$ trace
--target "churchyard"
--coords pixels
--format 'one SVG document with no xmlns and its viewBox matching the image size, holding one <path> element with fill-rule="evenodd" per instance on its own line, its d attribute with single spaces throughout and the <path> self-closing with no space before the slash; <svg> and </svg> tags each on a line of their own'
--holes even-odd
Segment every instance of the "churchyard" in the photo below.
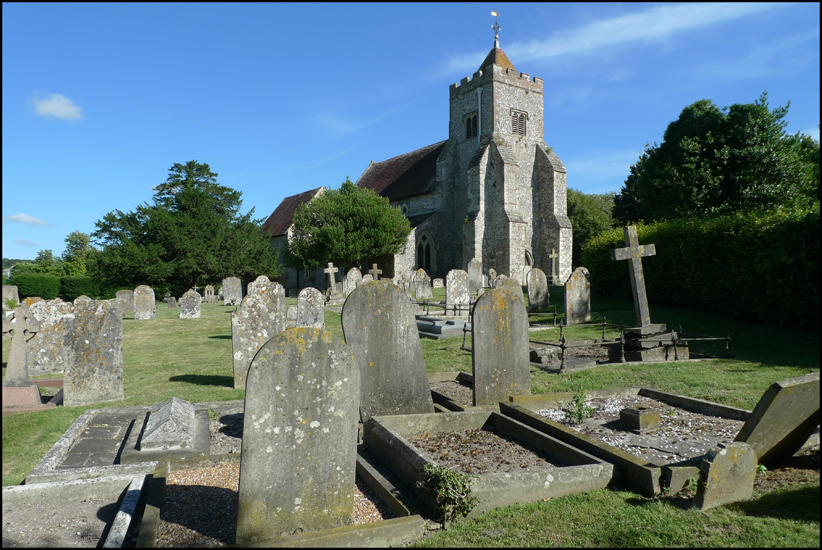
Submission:
<svg viewBox="0 0 822 550">
<path fill-rule="evenodd" d="M 668 546 L 819 546 L 819 465 L 817 453 L 800 461 L 757 473 L 752 499 L 705 510 L 694 508 L 694 489 L 688 485 L 681 491 L 648 496 L 624 487 L 598 488 L 574 494 L 548 495 L 533 502 L 479 507 L 469 518 L 451 524 L 447 530 L 431 531 L 414 544 L 428 546 Z M 220 412 L 220 403 L 246 399 L 244 387 L 236 387 L 235 360 L 232 348 L 232 318 L 237 307 L 202 302 L 199 318 L 182 318 L 180 310 L 157 301 L 154 319 L 136 320 L 130 311 L 123 320 L 124 400 L 115 402 L 15 414 L 3 418 L 3 487 L 20 484 L 72 424 L 88 410 L 159 405 L 173 397 L 194 403 L 215 402 L 209 409 L 224 422 L 236 426 L 242 401 Z M 700 334 L 732 335 L 729 358 L 659 363 L 608 364 L 582 371 L 557 374 L 529 364 L 530 398 L 561 392 L 580 394 L 619 388 L 649 388 L 751 411 L 772 383 L 819 370 L 819 334 L 756 325 L 677 308 L 652 306 L 653 320 Z M 453 372 L 473 373 L 472 354 L 463 350 L 463 338 L 419 339 L 422 356 L 429 379 L 453 379 Z M 630 326 L 637 323 L 631 301 L 593 295 L 589 322 Z M 489 418 L 490 410 L 458 413 L 419 414 L 415 422 L 430 423 L 437 419 L 468 429 L 481 428 L 484 422 L 503 423 L 510 421 Z M 552 327 L 552 307 L 564 313 L 563 287 L 550 287 L 550 307 L 539 316 L 530 316 L 528 321 L 543 321 L 546 328 L 528 332 L 529 340 L 556 341 L 559 328 Z M 345 338 L 340 306 L 325 309 L 325 329 L 342 342 Z M 564 327 L 565 337 L 576 342 L 601 337 L 601 328 L 594 325 Z M 724 342 L 692 342 L 690 352 L 722 356 Z M 445 287 L 431 288 L 432 300 L 446 300 Z M 3 339 L 4 374 L 10 351 L 10 340 Z M 279 459 L 292 464 L 301 457 L 278 455 Z M 298 305 L 298 298 L 285 297 L 285 307 Z M 417 350 L 403 350 L 404 359 L 414 358 Z M 223 518 L 233 532 L 237 519 Z M 263 448 L 249 449 L 249 458 L 255 453 L 267 454 Z M 230 499 L 234 493 L 221 488 L 220 496 Z M 437 430 L 431 426 L 425 433 L 432 440 Z M 471 332 L 464 345 L 473 349 Z M 482 435 L 488 439 L 492 433 L 483 428 Z M 384 429 L 400 430 L 388 422 Z M 527 292 L 521 298 L 529 306 Z M 35 379 L 54 375 L 33 375 Z M 373 437 L 369 427 L 365 437 Z"/>
</svg>

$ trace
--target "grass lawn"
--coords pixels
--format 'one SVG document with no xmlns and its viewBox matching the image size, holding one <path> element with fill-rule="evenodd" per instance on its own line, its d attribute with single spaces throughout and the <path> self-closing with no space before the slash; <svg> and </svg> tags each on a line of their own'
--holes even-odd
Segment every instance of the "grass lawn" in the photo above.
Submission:
<svg viewBox="0 0 822 550">
<path fill-rule="evenodd" d="M 680 507 L 665 499 L 646 499 L 627 491 L 604 490 L 541 502 L 499 508 L 456 524 L 449 530 L 426 538 L 417 544 L 429 546 L 738 546 L 819 547 L 819 478 L 754 496 L 753 500 L 704 511 Z M 168 309 L 158 302 L 156 320 L 136 321 L 130 313 L 124 320 L 123 341 L 125 401 L 73 408 L 62 407 L 35 413 L 20 413 L 3 418 L 3 486 L 19 484 L 68 427 L 87 409 L 120 406 L 152 405 L 174 396 L 194 402 L 242 399 L 245 391 L 233 389 L 230 313 L 236 308 L 203 303 L 201 319 L 179 319 L 179 309 Z M 647 365 L 611 365 L 571 374 L 549 374 L 533 368 L 531 379 L 533 393 L 568 391 L 577 386 L 592 389 L 632 386 L 645 386 L 751 410 L 770 383 L 820 369 L 819 334 L 747 323 L 684 309 L 658 306 L 651 308 L 651 319 L 691 333 L 731 337 L 730 357 L 696 362 Z M 421 340 L 428 372 L 471 371 L 471 354 L 460 350 L 462 337 L 439 340 Z M 592 321 L 629 325 L 634 321 L 632 302 L 594 295 Z M 601 327 L 574 327 L 564 330 L 568 341 L 601 337 Z M 326 328 L 342 339 L 340 314 L 326 310 Z M 559 329 L 549 328 L 531 333 L 531 341 L 558 341 Z M 722 354 L 725 343 L 693 343 L 692 350 Z M 562 314 L 562 288 L 551 287 L 551 301 Z M 9 354 L 10 341 L 3 340 L 3 370 Z M 434 289 L 435 299 L 444 299 L 444 289 Z M 605 336 L 613 338 L 618 330 L 610 328 Z M 296 298 L 286 298 L 286 305 L 296 304 Z"/>
</svg>

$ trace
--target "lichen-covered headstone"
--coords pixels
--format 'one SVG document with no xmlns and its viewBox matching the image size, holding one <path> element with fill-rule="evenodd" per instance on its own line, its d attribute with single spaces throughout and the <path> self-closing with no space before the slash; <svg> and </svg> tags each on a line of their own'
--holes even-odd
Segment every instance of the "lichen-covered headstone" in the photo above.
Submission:
<svg viewBox="0 0 822 550">
<path fill-rule="evenodd" d="M 753 490 L 757 464 L 756 455 L 749 445 L 739 442 L 720 443 L 717 448 L 711 451 L 700 463 L 702 473 L 694 503 L 699 509 L 706 509 L 751 498 Z"/>
<path fill-rule="evenodd" d="M 253 293 L 246 296 L 236 310 L 231 314 L 234 381 L 234 388 L 244 388 L 246 384 L 246 377 L 249 366 L 257 351 L 267 342 L 286 328 L 286 317 L 284 292 L 277 292 L 283 287 L 279 285 L 279 289 L 269 284 L 259 288 Z"/>
<path fill-rule="evenodd" d="M 259 543 L 284 535 L 341 527 L 349 524 L 353 510 L 356 473 L 356 455 L 359 394 L 359 371 L 351 351 L 341 340 L 329 332 L 314 328 L 293 328 L 280 333 L 261 348 L 249 368 L 245 399 L 236 537 L 237 544 Z"/>
<path fill-rule="evenodd" d="M 370 274 L 366 274 L 362 279 L 362 284 L 373 282 L 373 276 Z"/>
<path fill-rule="evenodd" d="M 469 303 L 470 297 L 468 290 L 468 274 L 463 270 L 450 270 L 446 277 L 446 315 L 465 315 L 469 312 L 467 307 Z"/>
<path fill-rule="evenodd" d="M 240 279 L 232 276 L 224 279 L 222 282 L 222 290 L 224 305 L 236 305 L 240 304 L 243 298 L 242 293 L 242 287 Z"/>
<path fill-rule="evenodd" d="M 468 290 L 470 294 L 475 294 L 482 286 L 482 260 L 475 258 L 469 262 L 467 267 L 468 279 Z"/>
<path fill-rule="evenodd" d="M 18 306 L 14 311 L 11 317 L 2 319 L 3 334 L 14 332 L 5 377 L 3 381 L 3 387 L 24 387 L 32 385 L 29 379 L 27 342 L 34 338 L 40 329 L 39 323 L 31 313 L 28 307 L 23 304 Z"/>
<path fill-rule="evenodd" d="M 538 268 L 534 268 L 530 270 L 527 279 L 527 285 L 529 301 L 529 312 L 536 312 L 543 308 L 548 307 L 549 303 L 549 296 L 547 278 L 544 272 Z"/>
<path fill-rule="evenodd" d="M 65 372 L 69 359 L 69 350 L 65 341 L 69 326 L 75 317 L 74 312 L 74 305 L 70 302 L 65 302 L 59 299 L 47 301 L 40 301 L 30 306 L 30 312 L 40 325 L 40 330 L 35 337 L 28 341 L 29 374 L 36 375 Z"/>
<path fill-rule="evenodd" d="M 565 324 L 567 325 L 583 323 L 591 320 L 590 277 L 588 270 L 583 267 L 578 267 L 573 271 L 565 285 Z"/>
<path fill-rule="evenodd" d="M 325 329 L 324 316 L 324 297 L 320 291 L 312 287 L 308 287 L 300 291 L 298 298 L 297 313 L 295 327 L 308 327 Z"/>
<path fill-rule="evenodd" d="M 431 280 L 424 270 L 418 270 L 415 282 L 415 296 L 416 300 L 421 300 L 432 299 L 433 297 L 431 286 Z"/>
<path fill-rule="evenodd" d="M 140 440 L 140 450 L 162 450 L 190 448 L 193 444 L 195 433 L 195 406 L 189 402 L 176 397 L 172 397 L 161 405 L 157 410 L 150 413 L 142 436 Z"/>
<path fill-rule="evenodd" d="M 472 349 L 474 385 L 474 405 L 482 405 L 501 402 L 508 402 L 508 395 L 530 395 L 530 371 L 529 364 L 528 319 L 521 290 L 517 292 L 508 287 L 485 291 L 478 299 L 472 312 L 472 326 L 473 330 Z"/>
<path fill-rule="evenodd" d="M 215 303 L 217 300 L 214 289 L 213 285 L 206 285 L 204 290 L 203 301 L 207 303 Z"/>
<path fill-rule="evenodd" d="M 432 287 L 435 288 L 441 288 L 444 286 L 444 282 L 442 278 L 435 278 L 432 283 Z"/>
<path fill-rule="evenodd" d="M 176 297 L 172 296 L 171 295 L 168 299 L 167 304 L 167 308 L 174 308 L 178 307 L 177 300 L 176 302 Z"/>
<path fill-rule="evenodd" d="M 361 375 L 361 414 L 363 423 L 372 416 L 383 415 L 426 413 L 434 411 L 414 310 L 405 293 L 388 279 L 361 284 L 347 299 L 342 311 L 342 325 L 345 341 L 355 356 Z"/>
<path fill-rule="evenodd" d="M 11 299 L 14 303 L 15 307 L 20 304 L 18 289 L 17 285 L 2 285 L 2 298 L 4 306 L 6 301 Z"/>
<path fill-rule="evenodd" d="M 259 285 L 268 284 L 272 283 L 268 277 L 264 275 L 260 275 L 253 281 L 248 284 L 247 291 L 247 295 L 253 294 L 258 286 Z"/>
<path fill-rule="evenodd" d="M 134 291 L 134 302 L 135 320 L 144 320 L 156 318 L 156 313 L 155 294 L 153 289 L 149 286 L 145 285 L 140 285 Z"/>
<path fill-rule="evenodd" d="M 344 292 L 346 296 L 349 294 L 362 283 L 363 279 L 362 275 L 359 269 L 355 267 L 353 267 L 347 271 Z"/>
<path fill-rule="evenodd" d="M 134 311 L 134 290 L 121 290 L 116 292 L 116 300 L 121 301 L 124 305 L 126 310 Z"/>
<path fill-rule="evenodd" d="M 286 328 L 293 328 L 296 326 L 297 318 L 297 305 L 288 305 L 286 312 Z"/>
<path fill-rule="evenodd" d="M 87 302 L 91 301 L 91 298 L 85 295 L 81 295 L 76 298 L 73 302 L 75 304 L 82 302 Z"/>
<path fill-rule="evenodd" d="M 74 304 L 74 312 L 75 318 L 69 327 L 66 342 L 69 348 L 70 357 L 64 378 L 64 400 L 67 407 L 120 400 L 124 400 L 123 379 L 123 322 L 116 306 L 108 301 L 91 301 Z"/>
<path fill-rule="evenodd" d="M 190 289 L 184 293 L 180 301 L 180 312 L 179 319 L 187 319 L 200 318 L 201 312 L 202 297 L 198 292 L 192 289 Z"/>
</svg>

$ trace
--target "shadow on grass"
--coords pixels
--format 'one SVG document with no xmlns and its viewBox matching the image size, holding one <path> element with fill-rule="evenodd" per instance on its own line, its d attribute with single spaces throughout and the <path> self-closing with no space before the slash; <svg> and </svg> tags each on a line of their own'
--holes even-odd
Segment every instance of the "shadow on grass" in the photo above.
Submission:
<svg viewBox="0 0 822 550">
<path fill-rule="evenodd" d="M 217 335 L 215 336 L 210 336 L 207 338 L 214 339 L 232 339 L 232 336 L 230 335 Z"/>
<path fill-rule="evenodd" d="M 754 500 L 736 503 L 732 507 L 749 516 L 760 517 L 768 517 L 812 523 L 819 523 L 820 517 L 819 487 L 814 486 L 808 486 L 800 488 L 784 490 L 766 494 Z"/>
<path fill-rule="evenodd" d="M 175 382 L 183 382 L 197 385 L 210 386 L 223 386 L 233 388 L 234 386 L 234 379 L 230 376 L 208 375 L 180 375 L 170 377 L 168 381 Z"/>
</svg>

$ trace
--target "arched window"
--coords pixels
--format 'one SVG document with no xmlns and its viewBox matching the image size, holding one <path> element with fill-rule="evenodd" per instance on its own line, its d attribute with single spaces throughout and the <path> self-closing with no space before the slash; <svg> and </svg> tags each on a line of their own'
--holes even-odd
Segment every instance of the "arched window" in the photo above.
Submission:
<svg viewBox="0 0 822 550">
<path fill-rule="evenodd" d="M 427 232 L 420 237 L 418 242 L 416 251 L 417 257 L 417 269 L 421 268 L 430 271 L 433 269 L 433 240 Z"/>
<path fill-rule="evenodd" d="M 478 115 L 474 114 L 466 117 L 465 122 L 465 139 L 478 136 Z"/>
</svg>

